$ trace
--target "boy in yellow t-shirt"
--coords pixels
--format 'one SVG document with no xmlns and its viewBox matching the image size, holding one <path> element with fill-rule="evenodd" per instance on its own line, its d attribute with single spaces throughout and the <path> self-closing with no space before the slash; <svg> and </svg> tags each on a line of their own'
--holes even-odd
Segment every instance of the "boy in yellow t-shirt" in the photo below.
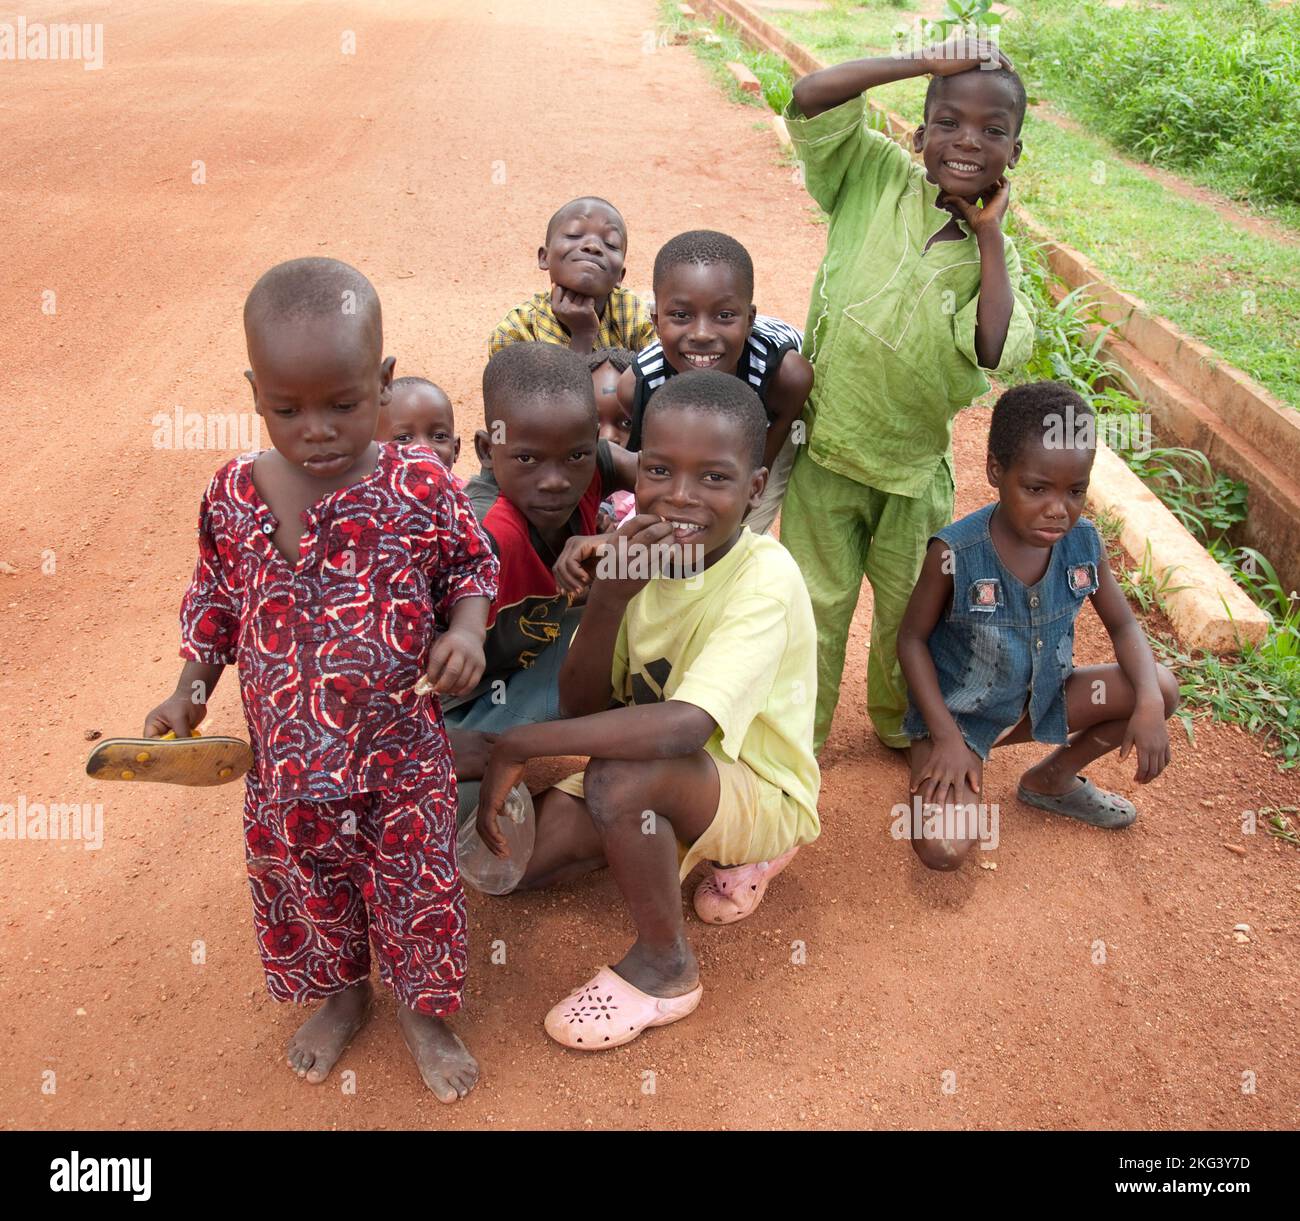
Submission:
<svg viewBox="0 0 1300 1221">
<path fill-rule="evenodd" d="M 493 746 L 480 797 L 479 834 L 499 856 L 507 851 L 496 821 L 505 797 L 534 756 L 590 755 L 588 768 L 538 798 L 536 845 L 520 886 L 541 887 L 610 864 L 637 929 L 637 941 L 615 967 L 606 967 L 549 1012 L 545 1028 L 558 1042 L 578 1050 L 601 1050 L 628 1042 L 649 1026 L 665 1025 L 689 1014 L 702 997 L 697 961 L 684 933 L 679 886 L 697 862 L 713 862 L 713 873 L 695 892 L 696 911 L 707 921 L 727 924 L 752 912 L 771 878 L 820 833 L 816 808 L 820 779 L 812 745 L 817 641 L 810 602 L 798 568 L 778 541 L 751 533 L 741 519 L 762 497 L 767 416 L 755 392 L 739 379 L 717 371 L 689 371 L 670 380 L 647 405 L 636 492 L 638 513 L 611 536 L 571 540 L 555 569 L 560 585 L 576 590 L 590 586 L 587 608 L 559 678 L 563 720 L 511 729 Z M 654 563 L 666 575 L 646 576 Z"/>
</svg>

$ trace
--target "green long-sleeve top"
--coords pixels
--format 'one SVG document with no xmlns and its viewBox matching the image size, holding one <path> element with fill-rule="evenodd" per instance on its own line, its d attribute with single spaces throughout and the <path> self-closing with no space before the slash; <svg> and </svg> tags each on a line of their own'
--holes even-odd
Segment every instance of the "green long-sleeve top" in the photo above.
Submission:
<svg viewBox="0 0 1300 1221">
<path fill-rule="evenodd" d="M 865 122 L 865 98 L 860 96 L 809 119 L 789 103 L 784 116 L 811 195 L 830 216 L 826 252 L 813 289 L 803 354 L 814 364 L 815 379 L 805 416 L 811 457 L 827 469 L 889 493 L 917 496 L 931 483 L 941 462 L 951 463 L 952 417 L 990 387 L 974 347 L 981 260 L 976 239 L 959 217 L 963 238 L 926 244 L 952 217 L 936 205 L 939 189 L 905 150 Z M 1034 337 L 1033 307 L 1021 289 L 1021 264 L 1012 241 L 1004 239 L 1005 261 L 1015 301 L 999 365 L 990 373 L 1004 375 L 1029 359 Z"/>
</svg>

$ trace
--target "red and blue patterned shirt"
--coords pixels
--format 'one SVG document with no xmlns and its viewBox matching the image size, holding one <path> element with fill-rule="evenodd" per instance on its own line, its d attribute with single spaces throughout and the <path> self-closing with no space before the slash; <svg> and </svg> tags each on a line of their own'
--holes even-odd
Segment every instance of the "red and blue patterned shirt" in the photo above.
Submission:
<svg viewBox="0 0 1300 1221">
<path fill-rule="evenodd" d="M 210 664 L 237 664 L 256 765 L 249 777 L 265 800 L 331 800 L 366 790 L 408 788 L 450 779 L 453 767 L 437 698 L 414 694 L 435 631 L 446 624 L 452 604 L 466 596 L 496 597 L 499 564 L 466 499 L 432 451 L 381 444 L 374 471 L 363 480 L 327 495 L 304 513 L 299 563 L 291 565 L 272 541 L 279 523 L 252 483 L 253 453 L 241 455 L 216 473 L 203 499 L 199 527 L 199 558 L 181 609 L 182 658 Z"/>
</svg>

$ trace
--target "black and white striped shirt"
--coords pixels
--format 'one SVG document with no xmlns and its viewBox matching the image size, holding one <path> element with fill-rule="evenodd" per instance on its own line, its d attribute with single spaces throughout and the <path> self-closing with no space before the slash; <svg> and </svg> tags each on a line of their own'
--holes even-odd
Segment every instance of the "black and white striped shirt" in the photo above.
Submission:
<svg viewBox="0 0 1300 1221">
<path fill-rule="evenodd" d="M 801 349 L 803 336 L 800 330 L 774 317 L 759 315 L 755 319 L 735 374 L 746 380 L 766 406 L 768 389 L 787 352 Z M 627 448 L 635 453 L 641 448 L 641 429 L 645 406 L 651 395 L 677 372 L 666 361 L 661 342 L 657 339 L 639 353 L 634 364 L 635 389 L 631 412 L 632 427 Z"/>
</svg>

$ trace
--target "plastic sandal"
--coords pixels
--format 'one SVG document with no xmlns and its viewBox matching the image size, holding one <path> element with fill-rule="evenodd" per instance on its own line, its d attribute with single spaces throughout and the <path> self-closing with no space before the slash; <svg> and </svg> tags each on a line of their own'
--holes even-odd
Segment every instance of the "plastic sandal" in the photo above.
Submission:
<svg viewBox="0 0 1300 1221">
<path fill-rule="evenodd" d="M 580 1051 L 598 1051 L 612 1048 L 631 1042 L 647 1028 L 668 1025 L 689 1015 L 698 1005 L 704 992 L 700 983 L 690 992 L 673 998 L 660 998 L 642 992 L 605 965 L 590 981 L 567 996 L 547 1014 L 544 1025 L 548 1035 L 563 1046 Z"/>
<path fill-rule="evenodd" d="M 158 738 L 108 738 L 96 746 L 86 764 L 86 775 L 99 780 L 164 782 L 196 787 L 219 785 L 239 779 L 253 766 L 253 755 L 249 744 L 237 738 L 220 736 L 203 738 L 196 732 L 187 739 L 176 739 L 173 732 Z"/>
<path fill-rule="evenodd" d="M 694 894 L 694 906 L 698 916 L 707 923 L 728 924 L 741 920 L 751 914 L 759 904 L 770 881 L 788 865 L 798 851 L 797 846 L 770 861 L 725 868 L 714 867 L 711 876 L 700 883 Z"/>
<path fill-rule="evenodd" d="M 1019 785 L 1017 792 L 1018 799 L 1026 804 L 1080 820 L 1091 825 L 1109 829 L 1119 829 L 1131 825 L 1137 817 L 1136 807 L 1122 796 L 1099 789 L 1083 776 L 1078 776 L 1083 784 L 1067 793 L 1057 796 L 1034 793 Z"/>
</svg>

